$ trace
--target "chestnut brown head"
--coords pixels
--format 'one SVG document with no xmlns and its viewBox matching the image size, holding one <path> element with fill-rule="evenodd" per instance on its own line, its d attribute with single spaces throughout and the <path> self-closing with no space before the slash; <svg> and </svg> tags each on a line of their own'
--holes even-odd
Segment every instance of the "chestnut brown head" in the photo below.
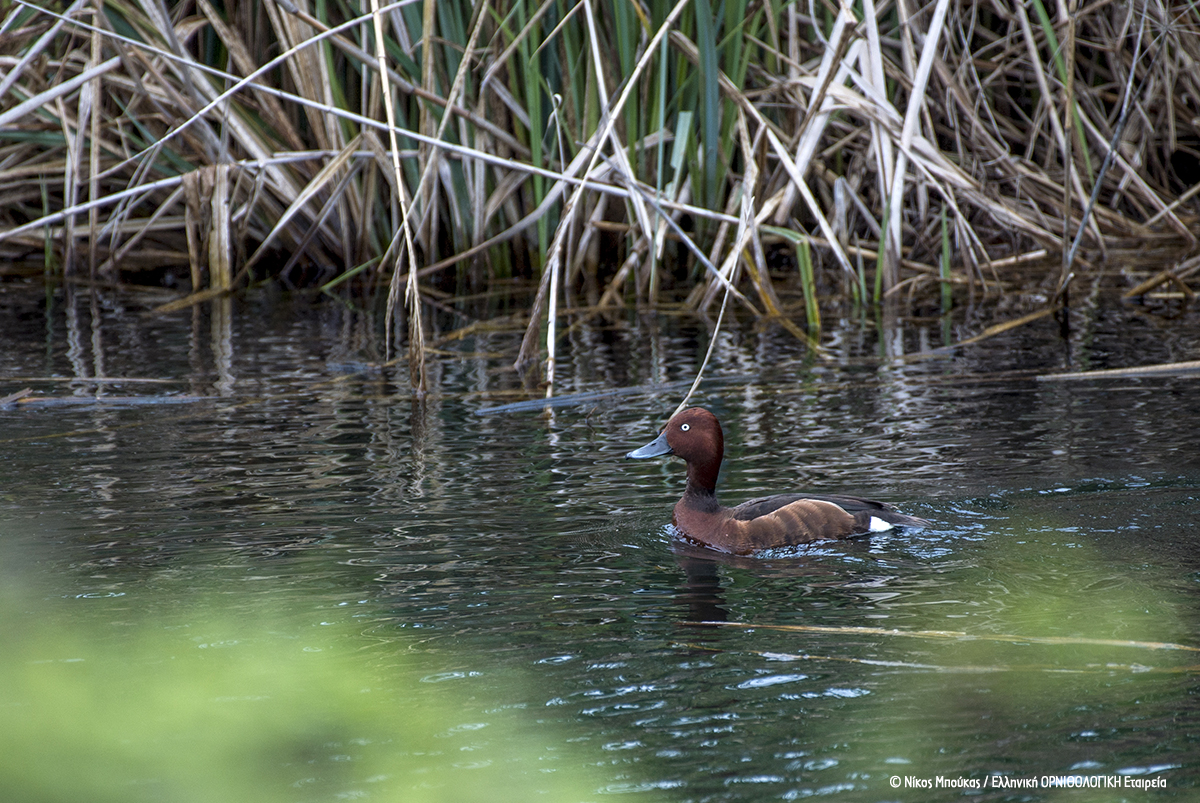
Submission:
<svg viewBox="0 0 1200 803">
<path fill-rule="evenodd" d="M 649 444 L 627 454 L 627 458 L 640 459 L 673 454 L 687 461 L 689 484 L 695 486 L 697 490 L 713 492 L 723 455 L 723 435 L 721 427 L 715 415 L 703 408 L 696 407 L 684 410 L 672 417 L 657 438 Z"/>
</svg>

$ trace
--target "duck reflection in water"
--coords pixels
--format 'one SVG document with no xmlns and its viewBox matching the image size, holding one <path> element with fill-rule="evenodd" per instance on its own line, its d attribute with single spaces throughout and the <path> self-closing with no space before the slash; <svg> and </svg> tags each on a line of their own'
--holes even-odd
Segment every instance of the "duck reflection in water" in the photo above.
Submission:
<svg viewBox="0 0 1200 803">
<path fill-rule="evenodd" d="M 871 570 L 875 563 L 868 544 L 840 546 L 834 554 L 845 554 L 848 547 L 856 562 L 862 562 L 867 571 L 847 574 L 843 565 L 829 562 L 830 552 L 822 549 L 815 555 L 796 550 L 792 554 L 765 559 L 758 556 L 738 556 L 716 553 L 705 547 L 678 538 L 672 545 L 675 561 L 684 574 L 683 582 L 676 588 L 675 599 L 685 622 L 694 624 L 733 621 L 740 617 L 731 614 L 726 591 L 722 584 L 721 573 L 740 578 L 738 585 L 745 585 L 747 578 L 756 585 L 761 580 L 760 590 L 785 589 L 787 600 L 842 590 L 848 594 L 847 599 L 859 599 L 858 592 L 865 588 L 874 589 L 887 583 L 891 576 L 889 571 L 881 575 Z"/>
</svg>

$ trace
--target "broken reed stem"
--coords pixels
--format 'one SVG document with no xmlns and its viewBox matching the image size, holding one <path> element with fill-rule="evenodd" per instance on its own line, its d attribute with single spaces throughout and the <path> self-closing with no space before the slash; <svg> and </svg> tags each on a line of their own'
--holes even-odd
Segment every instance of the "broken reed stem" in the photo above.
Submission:
<svg viewBox="0 0 1200 803">
<path fill-rule="evenodd" d="M 749 622 L 705 621 L 683 623 L 689 625 L 702 625 L 708 627 L 738 629 L 749 631 L 761 630 L 838 635 L 862 635 L 940 640 L 971 641 L 988 641 L 1021 644 L 1028 643 L 1050 645 L 1111 647 L 1200 653 L 1200 647 L 1170 642 L 1100 639 L 1081 637 L 1037 636 L 997 634 L 974 634 L 961 631 L 937 630 L 907 630 L 860 626 L 836 626 L 761 624 Z"/>
<path fill-rule="evenodd" d="M 737 236 L 724 265 L 718 276 L 727 270 L 729 278 L 732 278 L 734 270 L 741 257 L 746 242 L 752 235 L 757 222 L 754 213 L 754 201 L 747 188 L 743 188 L 740 223 Z M 683 410 L 699 385 L 717 343 L 726 308 L 732 289 L 732 283 L 727 281 L 724 294 L 716 323 L 710 337 L 710 341 L 705 356 L 689 389 L 671 417 Z"/>
<path fill-rule="evenodd" d="M 1123 94 L 1121 111 L 1109 146 L 1097 175 L 1086 207 L 1083 211 L 1076 234 L 1067 253 L 1064 268 L 1064 274 L 1069 275 L 1093 209 L 1097 203 L 1106 173 L 1111 166 L 1121 142 L 1123 133 L 1129 118 L 1134 81 L 1141 51 L 1145 24 L 1145 10 L 1143 6 L 1138 29 L 1133 56 Z"/>
<path fill-rule="evenodd" d="M 672 418 L 684 409 L 698 387 L 702 379 L 717 342 L 731 290 L 727 284 L 717 319 L 710 337 L 710 341 L 704 358 L 689 389 L 674 411 L 668 419 Z"/>
</svg>

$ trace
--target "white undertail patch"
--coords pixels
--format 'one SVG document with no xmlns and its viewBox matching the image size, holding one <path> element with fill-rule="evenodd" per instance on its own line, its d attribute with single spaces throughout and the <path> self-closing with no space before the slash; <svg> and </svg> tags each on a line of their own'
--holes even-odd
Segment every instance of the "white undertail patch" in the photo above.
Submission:
<svg viewBox="0 0 1200 803">
<path fill-rule="evenodd" d="M 869 523 L 869 528 L 871 532 L 883 532 L 893 529 L 894 525 L 891 523 L 877 517 L 872 516 Z"/>
</svg>

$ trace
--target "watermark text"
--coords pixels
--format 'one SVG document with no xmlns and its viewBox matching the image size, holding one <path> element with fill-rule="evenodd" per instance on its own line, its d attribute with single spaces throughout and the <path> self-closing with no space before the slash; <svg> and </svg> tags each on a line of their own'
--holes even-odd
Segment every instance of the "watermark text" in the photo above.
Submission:
<svg viewBox="0 0 1200 803">
<path fill-rule="evenodd" d="M 977 790 L 998 789 L 1059 789 L 1064 788 L 1142 790 L 1161 789 L 1167 788 L 1166 778 L 1124 775 L 1044 775 L 1018 776 L 991 774 L 977 777 L 951 776 L 938 776 L 926 777 L 907 775 L 894 775 L 889 778 L 890 787 L 900 789 L 973 789 Z"/>
</svg>

